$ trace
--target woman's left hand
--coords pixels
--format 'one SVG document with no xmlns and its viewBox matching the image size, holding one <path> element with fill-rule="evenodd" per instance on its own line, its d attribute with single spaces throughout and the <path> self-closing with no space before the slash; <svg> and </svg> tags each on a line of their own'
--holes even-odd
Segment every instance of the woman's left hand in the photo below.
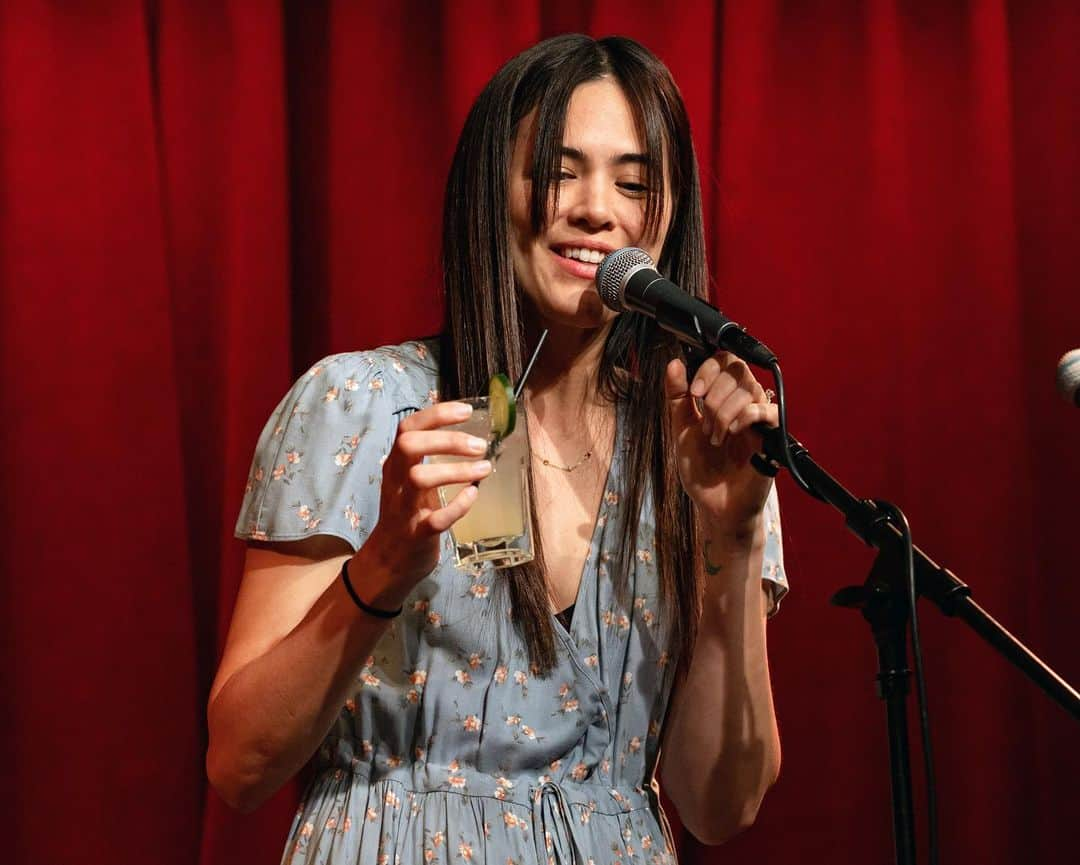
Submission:
<svg viewBox="0 0 1080 865">
<path fill-rule="evenodd" d="M 745 362 L 726 352 L 720 352 L 703 363 L 690 384 L 685 366 L 680 359 L 672 360 L 666 369 L 665 384 L 680 477 L 684 489 L 695 503 L 705 521 L 735 537 L 746 537 L 756 524 L 771 489 L 772 479 L 757 472 L 750 463 L 751 456 L 760 450 L 760 433 L 753 428 L 754 423 L 778 426 L 778 412 Z"/>
</svg>

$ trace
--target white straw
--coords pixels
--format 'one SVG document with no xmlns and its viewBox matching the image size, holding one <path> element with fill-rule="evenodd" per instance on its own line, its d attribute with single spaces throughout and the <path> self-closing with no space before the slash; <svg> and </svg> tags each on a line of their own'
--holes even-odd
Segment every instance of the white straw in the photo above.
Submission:
<svg viewBox="0 0 1080 865">
<path fill-rule="evenodd" d="M 527 365 L 519 381 L 514 393 L 515 401 L 520 396 L 526 379 L 530 372 L 548 333 L 546 328 L 542 333 Z"/>
</svg>

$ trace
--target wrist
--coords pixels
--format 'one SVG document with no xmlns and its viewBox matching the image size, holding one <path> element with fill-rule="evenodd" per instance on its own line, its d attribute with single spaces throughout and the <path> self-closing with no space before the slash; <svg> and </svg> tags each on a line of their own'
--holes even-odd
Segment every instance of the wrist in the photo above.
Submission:
<svg viewBox="0 0 1080 865">
<path fill-rule="evenodd" d="M 403 605 L 399 605 L 392 609 L 384 607 L 380 607 L 369 604 L 361 597 L 352 584 L 348 566 L 350 559 L 346 559 L 342 563 L 339 576 L 347 593 L 357 608 L 369 616 L 377 619 L 388 620 L 398 617 L 403 611 Z"/>
<path fill-rule="evenodd" d="M 396 569 L 384 554 L 382 546 L 373 532 L 363 544 L 346 563 L 352 587 L 367 605 L 385 611 L 397 610 L 404 602 L 409 590 L 403 588 Z"/>
<path fill-rule="evenodd" d="M 722 518 L 711 519 L 706 517 L 702 522 L 702 540 L 708 544 L 713 557 L 734 558 L 742 558 L 753 554 L 765 546 L 764 514 L 759 512 L 749 519 L 743 520 L 734 520 Z"/>
</svg>

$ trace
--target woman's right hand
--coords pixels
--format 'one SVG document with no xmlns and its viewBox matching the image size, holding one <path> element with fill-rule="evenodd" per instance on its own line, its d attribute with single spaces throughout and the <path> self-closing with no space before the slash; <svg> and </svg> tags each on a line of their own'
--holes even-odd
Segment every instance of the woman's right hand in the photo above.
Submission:
<svg viewBox="0 0 1080 865">
<path fill-rule="evenodd" d="M 435 568 L 439 559 L 440 535 L 469 511 L 477 496 L 477 488 L 471 484 L 491 474 L 491 462 L 482 459 L 487 447 L 487 441 L 460 431 L 442 428 L 467 420 L 473 408 L 462 402 L 444 402 L 418 411 L 401 420 L 393 446 L 383 465 L 379 520 L 357 555 L 372 556 L 369 562 L 383 572 L 385 583 L 378 596 L 379 605 L 398 606 L 416 584 Z M 466 484 L 443 508 L 436 489 L 446 484 Z M 457 462 L 425 462 L 425 457 L 435 455 L 461 456 L 467 459 Z"/>
</svg>

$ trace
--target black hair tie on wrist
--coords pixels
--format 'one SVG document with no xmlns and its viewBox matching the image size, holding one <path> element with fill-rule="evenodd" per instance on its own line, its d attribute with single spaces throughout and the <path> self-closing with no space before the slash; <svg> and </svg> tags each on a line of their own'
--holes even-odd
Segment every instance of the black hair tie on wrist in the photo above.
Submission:
<svg viewBox="0 0 1080 865">
<path fill-rule="evenodd" d="M 345 559 L 343 562 L 340 575 L 348 594 L 359 609 L 371 616 L 382 619 L 390 619 L 395 618 L 401 614 L 403 610 L 403 606 L 399 606 L 396 610 L 386 610 L 374 607 L 369 605 L 362 600 L 357 593 L 351 583 L 347 568 L 349 559 Z"/>
</svg>

